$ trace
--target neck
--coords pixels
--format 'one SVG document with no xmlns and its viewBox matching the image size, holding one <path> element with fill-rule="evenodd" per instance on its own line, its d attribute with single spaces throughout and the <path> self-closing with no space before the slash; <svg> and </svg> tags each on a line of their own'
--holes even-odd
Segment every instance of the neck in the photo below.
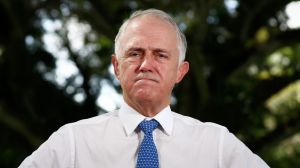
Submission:
<svg viewBox="0 0 300 168">
<path fill-rule="evenodd" d="M 153 117 L 159 113 L 161 111 L 167 106 L 171 103 L 169 102 L 158 102 L 140 101 L 131 101 L 125 98 L 124 97 L 125 102 L 134 109 L 138 112 L 144 116 L 149 117 Z"/>
</svg>

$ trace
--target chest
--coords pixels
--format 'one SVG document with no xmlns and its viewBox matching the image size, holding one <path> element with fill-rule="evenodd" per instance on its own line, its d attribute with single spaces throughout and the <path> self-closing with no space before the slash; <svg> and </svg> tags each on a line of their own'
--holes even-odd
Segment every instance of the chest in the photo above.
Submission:
<svg viewBox="0 0 300 168">
<path fill-rule="evenodd" d="M 136 164 L 137 154 L 141 138 L 137 137 L 126 138 L 114 137 L 105 137 L 105 138 L 97 140 L 84 139 L 77 142 L 75 156 L 75 167 L 79 168 L 84 167 L 96 168 L 103 167 L 107 168 L 124 167 L 135 167 Z M 161 168 L 198 167 L 217 167 L 219 156 L 218 158 L 219 148 L 218 143 L 199 138 L 187 137 L 155 137 L 155 142 L 158 152 L 159 160 Z"/>
</svg>

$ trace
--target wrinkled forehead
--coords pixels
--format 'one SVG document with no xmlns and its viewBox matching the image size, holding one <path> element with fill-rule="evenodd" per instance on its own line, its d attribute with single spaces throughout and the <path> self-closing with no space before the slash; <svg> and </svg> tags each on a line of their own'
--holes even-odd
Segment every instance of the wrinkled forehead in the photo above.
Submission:
<svg viewBox="0 0 300 168">
<path fill-rule="evenodd" d="M 130 21 L 126 26 L 123 33 L 122 34 L 119 38 L 121 45 L 121 50 L 128 43 L 133 42 L 138 43 L 138 41 L 136 40 L 142 41 L 145 39 L 155 41 L 159 44 L 156 45 L 165 45 L 169 47 L 177 48 L 179 40 L 177 36 L 176 30 L 172 25 L 172 24 L 162 18 L 155 16 L 150 15 L 150 16 L 146 15 L 148 16 L 140 16 L 131 20 Z M 134 40 L 136 41 L 131 41 Z"/>
<path fill-rule="evenodd" d="M 170 29 L 174 29 L 175 30 L 174 24 L 173 26 L 172 23 L 168 20 L 167 19 L 160 16 L 154 15 L 142 15 L 134 18 L 133 18 L 128 22 L 127 26 L 132 24 L 133 23 L 138 22 L 142 22 L 146 21 L 147 23 L 147 21 L 151 23 L 155 22 L 163 24 L 168 25 Z"/>
</svg>

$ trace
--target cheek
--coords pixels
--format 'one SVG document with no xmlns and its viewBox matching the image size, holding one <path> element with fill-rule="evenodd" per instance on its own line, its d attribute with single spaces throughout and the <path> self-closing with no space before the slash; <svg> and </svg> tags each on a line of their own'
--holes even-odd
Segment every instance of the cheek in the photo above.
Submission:
<svg viewBox="0 0 300 168">
<path fill-rule="evenodd" d="M 118 77 L 121 83 L 122 84 L 129 83 L 132 79 L 134 76 L 134 69 L 130 66 L 128 66 L 125 64 L 121 66 L 120 69 L 119 77 Z"/>
<path fill-rule="evenodd" d="M 177 77 L 177 73 L 178 69 L 176 67 L 172 67 L 170 66 L 168 67 L 167 67 L 162 70 L 164 73 L 165 79 L 166 79 L 170 82 L 174 81 L 174 79 L 175 81 Z"/>
</svg>

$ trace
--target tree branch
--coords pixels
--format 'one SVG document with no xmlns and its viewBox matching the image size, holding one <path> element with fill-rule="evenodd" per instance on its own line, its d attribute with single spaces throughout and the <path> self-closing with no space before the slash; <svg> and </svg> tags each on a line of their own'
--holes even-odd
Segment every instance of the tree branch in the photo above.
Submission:
<svg viewBox="0 0 300 168">
<path fill-rule="evenodd" d="M 300 115 L 298 115 L 298 116 L 291 119 L 287 122 L 280 125 L 274 130 L 263 137 L 256 141 L 248 142 L 244 142 L 254 151 L 261 151 L 269 147 L 277 144 L 283 140 L 292 136 L 300 131 L 300 125 L 299 121 L 300 119 Z"/>
<path fill-rule="evenodd" d="M 14 130 L 25 137 L 30 144 L 35 148 L 36 148 L 42 143 L 42 139 L 39 137 L 30 132 L 28 128 L 26 127 L 24 123 L 23 123 L 18 119 L 10 115 L 6 112 L 8 110 L 5 110 L 4 106 L 0 104 L 0 122 L 1 122 L 13 130 Z"/>
</svg>

